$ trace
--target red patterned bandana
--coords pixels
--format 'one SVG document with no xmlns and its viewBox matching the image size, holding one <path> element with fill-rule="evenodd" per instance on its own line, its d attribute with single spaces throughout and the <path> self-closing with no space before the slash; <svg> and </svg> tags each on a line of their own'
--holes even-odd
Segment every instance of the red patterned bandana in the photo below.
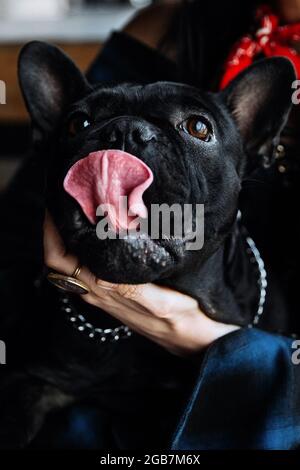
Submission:
<svg viewBox="0 0 300 470">
<path fill-rule="evenodd" d="M 298 78 L 300 78 L 300 54 L 291 46 L 292 42 L 300 40 L 300 23 L 296 23 L 280 26 L 278 16 L 273 12 L 269 6 L 263 6 L 258 9 L 256 17 L 260 28 L 254 34 L 245 36 L 234 46 L 225 64 L 225 71 L 220 83 L 220 89 L 222 89 L 236 76 L 243 70 L 252 64 L 256 57 L 261 54 L 266 57 L 279 56 L 283 56 L 291 60 L 295 68 Z"/>
</svg>

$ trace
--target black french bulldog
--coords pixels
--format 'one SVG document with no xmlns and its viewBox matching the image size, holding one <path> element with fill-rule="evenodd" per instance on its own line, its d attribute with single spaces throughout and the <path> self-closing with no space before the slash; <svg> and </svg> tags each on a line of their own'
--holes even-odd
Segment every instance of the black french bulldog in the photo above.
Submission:
<svg viewBox="0 0 300 470">
<path fill-rule="evenodd" d="M 47 171 L 46 204 L 68 249 L 99 278 L 116 283 L 137 283 L 154 282 L 171 287 L 195 297 L 208 316 L 220 321 L 245 326 L 252 323 L 259 304 L 260 292 L 257 266 L 249 260 L 249 247 L 237 221 L 238 205 L 242 182 L 251 169 L 270 156 L 288 116 L 291 105 L 291 83 L 296 77 L 291 63 L 282 57 L 259 61 L 239 76 L 223 92 L 211 94 L 180 83 L 162 82 L 150 84 L 117 84 L 92 87 L 71 60 L 57 48 L 40 42 L 31 42 L 22 49 L 19 62 L 19 78 L 25 101 L 32 120 L 35 150 L 44 161 Z M 89 307 L 75 296 L 65 297 L 43 281 L 24 327 L 6 348 L 16 351 L 13 365 L 8 364 L 0 389 L 0 447 L 25 447 L 34 440 L 48 412 L 76 402 L 86 402 L 103 411 L 103 419 L 110 431 L 105 433 L 103 446 L 136 447 L 145 446 L 166 447 L 191 387 L 199 360 L 177 358 L 136 334 L 123 341 L 101 343 L 83 331 L 74 330 L 62 312 L 68 308 L 86 316 L 89 323 L 100 328 L 113 328 L 119 324 L 106 314 Z M 100 200 L 113 200 L 115 194 L 131 195 L 138 185 L 148 182 L 138 196 L 148 211 L 152 204 L 205 204 L 205 239 L 203 249 L 195 251 L 186 250 L 186 242 L 170 238 L 128 237 L 122 240 L 98 240 L 94 208 Z M 262 324 L 285 327 L 284 300 L 269 285 Z M 136 168 L 147 173 L 136 183 L 128 180 L 128 174 Z M 127 428 L 127 440 L 120 442 L 117 437 L 120 428 Z M 101 197 L 95 197 L 99 183 L 108 185 Z M 20 359 L 17 353 L 25 343 L 31 345 Z M 110 187 L 110 175 L 117 177 L 116 186 Z M 159 435 L 154 431 L 159 425 L 161 430 Z M 94 173 L 98 167 L 100 176 Z"/>
</svg>

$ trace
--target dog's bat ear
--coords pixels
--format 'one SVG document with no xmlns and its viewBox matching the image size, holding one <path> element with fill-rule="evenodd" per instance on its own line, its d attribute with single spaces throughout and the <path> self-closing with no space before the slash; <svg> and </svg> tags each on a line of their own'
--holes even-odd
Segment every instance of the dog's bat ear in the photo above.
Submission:
<svg viewBox="0 0 300 470">
<path fill-rule="evenodd" d="M 21 51 L 19 58 L 18 68 L 19 80 L 24 99 L 32 120 L 34 128 L 38 130 L 42 135 L 51 133 L 58 125 L 65 110 L 71 102 L 79 99 L 90 88 L 84 76 L 68 56 L 63 53 L 60 49 L 52 45 L 38 41 L 34 41 L 25 45 Z"/>
<path fill-rule="evenodd" d="M 296 77 L 292 63 L 288 59 L 281 57 L 276 57 L 272 58 L 259 60 L 235 78 L 221 93 L 221 95 L 233 117 L 241 133 L 247 153 L 251 155 L 258 155 L 264 157 L 264 164 L 268 165 L 272 159 L 275 147 L 278 143 L 281 132 L 288 118 L 292 105 L 292 84 Z"/>
</svg>

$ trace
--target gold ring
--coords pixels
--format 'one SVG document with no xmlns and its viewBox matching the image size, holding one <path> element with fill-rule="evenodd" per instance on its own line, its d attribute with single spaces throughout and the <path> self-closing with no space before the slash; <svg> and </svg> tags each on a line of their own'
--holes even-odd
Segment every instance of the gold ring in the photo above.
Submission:
<svg viewBox="0 0 300 470">
<path fill-rule="evenodd" d="M 78 265 L 73 273 L 71 277 L 75 278 L 76 280 L 79 276 L 81 271 L 81 265 Z"/>
<path fill-rule="evenodd" d="M 87 295 L 90 291 L 87 285 L 83 282 L 77 279 L 81 271 L 81 266 L 79 265 L 75 270 L 72 276 L 69 276 L 58 273 L 50 272 L 47 276 L 47 280 L 58 288 L 67 292 L 80 295 Z"/>
</svg>

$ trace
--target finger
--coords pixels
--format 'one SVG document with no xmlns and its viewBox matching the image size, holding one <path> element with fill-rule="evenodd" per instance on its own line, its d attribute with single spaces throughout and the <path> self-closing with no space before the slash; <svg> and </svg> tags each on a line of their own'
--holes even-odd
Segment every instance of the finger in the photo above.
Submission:
<svg viewBox="0 0 300 470">
<path fill-rule="evenodd" d="M 110 283 L 101 279 L 96 279 L 95 289 L 93 289 L 95 294 L 101 297 L 108 296 L 117 300 L 120 304 L 125 305 L 132 309 L 134 309 L 138 312 L 148 315 L 152 315 L 153 303 L 151 302 L 146 305 L 146 302 L 143 301 L 143 290 L 144 285 L 140 285 L 118 284 Z M 150 306 L 151 310 L 148 310 Z M 147 292 L 144 293 L 147 295 Z"/>
<path fill-rule="evenodd" d="M 128 300 L 124 298 L 116 297 L 111 293 L 107 291 L 99 292 L 99 288 L 97 294 L 91 290 L 89 294 L 82 296 L 83 300 L 87 301 L 93 305 L 104 310 L 116 318 L 118 318 L 125 322 L 130 318 L 133 313 L 140 315 L 140 317 L 147 316 L 151 315 L 149 311 L 144 307 L 137 303 Z"/>
<path fill-rule="evenodd" d="M 82 298 L 90 304 L 107 312 L 115 318 L 135 331 L 149 338 L 164 336 L 168 330 L 167 326 L 162 324 L 162 320 L 150 315 L 149 312 L 143 312 L 138 304 L 134 305 L 133 302 L 127 305 L 122 298 L 122 304 L 118 299 L 117 301 L 110 296 L 101 298 L 93 293 L 89 293 Z"/>
<path fill-rule="evenodd" d="M 147 311 L 156 316 L 162 318 L 168 318 L 176 313 L 189 311 L 198 308 L 198 304 L 196 300 L 184 294 L 182 294 L 166 287 L 162 287 L 151 283 L 146 284 L 134 285 L 127 285 L 121 284 L 113 289 L 114 293 L 131 301 L 133 301 L 144 307 Z"/>
<path fill-rule="evenodd" d="M 62 239 L 59 234 L 50 214 L 47 211 L 46 214 L 44 224 L 44 259 L 45 263 L 48 267 L 64 274 L 71 275 L 74 271 L 78 265 L 78 261 L 76 256 L 67 253 Z"/>
<path fill-rule="evenodd" d="M 108 295 L 113 298 L 118 299 L 124 304 L 133 305 L 134 300 L 138 290 L 141 285 L 122 284 L 112 283 L 103 280 L 99 278 L 95 280 L 95 286 L 94 293 L 100 295 Z M 146 312 L 148 309 L 142 305 L 137 308 L 140 308 Z"/>
</svg>

